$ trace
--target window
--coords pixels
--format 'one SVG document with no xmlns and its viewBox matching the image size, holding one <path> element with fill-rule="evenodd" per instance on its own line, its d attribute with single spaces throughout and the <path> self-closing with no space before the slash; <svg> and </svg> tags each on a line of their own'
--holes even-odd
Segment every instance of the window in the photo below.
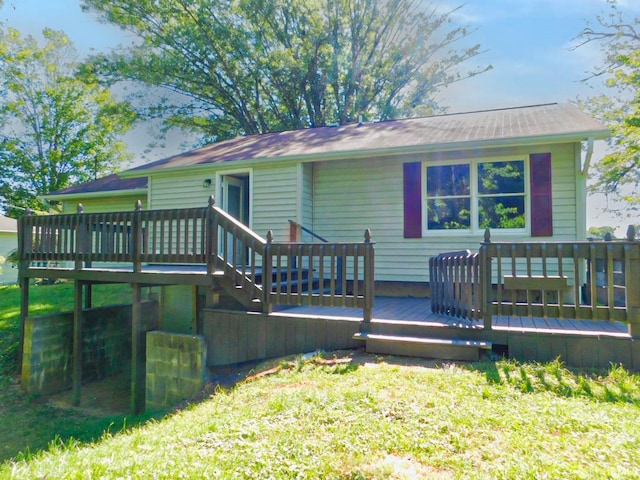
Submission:
<svg viewBox="0 0 640 480">
<path fill-rule="evenodd" d="M 427 192 L 427 230 L 458 229 L 469 229 L 471 225 L 471 193 L 470 164 L 457 164 L 453 165 L 427 166 L 426 188 Z"/>
<path fill-rule="evenodd" d="M 502 161 L 475 161 L 467 163 L 436 165 L 427 165 L 426 170 L 425 192 L 426 196 L 426 227 L 428 231 L 453 230 L 467 230 L 502 229 L 523 230 L 526 226 L 526 197 L 525 160 L 510 159 Z"/>
</svg>

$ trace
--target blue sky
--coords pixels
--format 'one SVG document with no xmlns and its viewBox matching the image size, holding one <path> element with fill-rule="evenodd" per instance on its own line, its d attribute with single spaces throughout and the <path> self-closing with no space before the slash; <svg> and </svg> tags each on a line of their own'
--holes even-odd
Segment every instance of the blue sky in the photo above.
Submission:
<svg viewBox="0 0 640 480">
<path fill-rule="evenodd" d="M 567 101 L 590 96 L 605 90 L 601 85 L 587 85 L 581 81 L 590 69 L 599 64 L 600 50 L 596 45 L 588 45 L 571 52 L 572 39 L 590 22 L 595 23 L 596 14 L 609 10 L 606 0 L 467 0 L 454 17 L 456 21 L 468 25 L 475 30 L 465 41 L 467 45 L 479 43 L 486 52 L 474 60 L 469 66 L 492 64 L 493 70 L 471 79 L 454 84 L 443 90 L 438 98 L 440 103 L 449 107 L 449 112 L 457 112 Z M 4 0 L 5 5 L 0 11 L 0 21 L 21 31 L 37 35 L 45 27 L 64 30 L 81 53 L 106 50 L 121 43 L 130 43 L 127 34 L 119 29 L 101 24 L 92 16 L 81 12 L 78 0 Z M 623 224 L 628 221 L 610 219 L 597 208 L 590 208 L 590 225 Z M 619 9 L 640 16 L 640 0 L 618 0 Z M 166 150 L 153 153 L 147 158 L 170 155 L 180 149 L 180 141 L 169 139 Z M 436 0 L 432 3 L 443 9 L 451 9 L 461 4 L 451 0 Z M 131 140 L 132 150 L 142 149 L 142 145 Z M 602 205 L 602 199 L 591 199 L 591 203 Z M 601 147 L 599 155 L 605 150 Z"/>
<path fill-rule="evenodd" d="M 475 59 L 474 64 L 492 64 L 494 69 L 477 77 L 451 86 L 442 92 L 440 100 L 454 112 L 572 100 L 578 95 L 590 95 L 592 90 L 580 82 L 588 69 L 598 63 L 599 51 L 595 46 L 587 46 L 574 51 L 567 50 L 573 37 L 578 34 L 588 21 L 594 21 L 597 14 L 608 9 L 606 0 L 467 0 L 464 5 L 455 15 L 455 20 L 468 25 L 475 30 L 465 41 L 469 44 L 479 43 L 486 52 Z M 82 53 L 89 53 L 93 50 L 101 51 L 129 41 L 127 34 L 119 29 L 98 23 L 94 17 L 81 12 L 78 0 L 5 0 L 5 5 L 0 11 L 0 21 L 25 33 L 37 34 L 45 27 L 64 30 Z M 619 0 L 620 8 L 640 15 L 640 2 L 636 0 Z M 442 10 L 460 5 L 449 0 L 435 0 Z"/>
</svg>

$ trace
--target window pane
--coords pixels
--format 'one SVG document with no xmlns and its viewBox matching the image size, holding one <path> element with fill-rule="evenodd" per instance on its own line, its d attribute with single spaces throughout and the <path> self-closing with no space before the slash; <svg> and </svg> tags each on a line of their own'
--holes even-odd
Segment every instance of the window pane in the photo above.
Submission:
<svg viewBox="0 0 640 480">
<path fill-rule="evenodd" d="M 427 229 L 432 230 L 457 229 L 469 229 L 471 216 L 470 213 L 470 198 L 454 198 L 450 199 L 433 199 L 427 200 Z"/>
<path fill-rule="evenodd" d="M 480 163 L 478 166 L 478 194 L 522 193 L 525 191 L 524 170 L 524 161 L 506 161 L 504 162 Z"/>
<path fill-rule="evenodd" d="M 459 164 L 457 165 L 449 165 L 433 166 L 427 167 L 427 196 L 431 197 L 436 196 L 470 195 L 470 166 L 467 164 Z"/>
<path fill-rule="evenodd" d="M 481 229 L 491 228 L 495 229 L 518 228 L 525 228 L 525 200 L 524 196 L 511 196 L 509 197 L 484 197 L 479 199 L 479 225 Z"/>
</svg>

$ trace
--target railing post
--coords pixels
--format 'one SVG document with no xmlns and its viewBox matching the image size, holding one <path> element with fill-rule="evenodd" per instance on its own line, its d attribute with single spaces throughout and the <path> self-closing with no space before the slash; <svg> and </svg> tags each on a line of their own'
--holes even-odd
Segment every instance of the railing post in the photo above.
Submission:
<svg viewBox="0 0 640 480">
<path fill-rule="evenodd" d="M 18 219 L 18 264 L 19 272 L 29 267 L 30 261 L 26 259 L 27 255 L 31 258 L 33 251 L 33 222 L 27 220 L 32 214 L 31 208 L 27 208 L 24 216 Z"/>
<path fill-rule="evenodd" d="M 272 306 L 270 302 L 270 298 L 272 287 L 272 258 L 271 249 L 274 237 L 272 230 L 269 230 L 266 237 L 267 242 L 264 248 L 262 280 L 263 292 L 263 304 L 262 308 L 263 312 L 268 314 L 272 312 Z"/>
<path fill-rule="evenodd" d="M 482 313 L 484 324 L 484 328 L 487 330 L 491 330 L 492 326 L 492 285 L 491 258 L 488 251 L 488 246 L 491 242 L 490 231 L 488 227 L 484 234 L 484 241 L 480 248 L 480 283 L 482 303 Z"/>
<path fill-rule="evenodd" d="M 217 228 L 214 221 L 215 209 L 214 211 L 215 203 L 215 197 L 211 195 L 208 202 L 208 206 L 206 214 L 206 233 L 205 233 L 207 241 L 206 251 L 207 267 L 207 272 L 209 275 L 213 275 L 216 269 L 217 241 Z"/>
<path fill-rule="evenodd" d="M 83 216 L 84 210 L 82 203 L 79 203 L 77 207 L 78 221 L 76 228 L 76 250 L 77 254 L 75 264 L 75 270 L 82 270 L 83 258 L 84 254 L 89 252 L 89 236 L 88 227 Z"/>
<path fill-rule="evenodd" d="M 139 199 L 136 203 L 134 213 L 132 217 L 131 228 L 132 232 L 131 245 L 131 251 L 133 262 L 133 271 L 138 274 L 142 268 L 141 256 L 142 248 L 142 223 L 141 219 L 142 203 Z"/>
<path fill-rule="evenodd" d="M 363 318 L 364 322 L 370 322 L 372 319 L 372 315 L 374 304 L 375 291 L 374 252 L 374 244 L 372 241 L 372 234 L 370 229 L 367 229 L 364 234 L 365 250 L 364 275 L 364 301 Z"/>
<path fill-rule="evenodd" d="M 633 338 L 640 338 L 640 243 L 634 239 L 636 234 L 634 226 L 630 225 L 627 231 L 625 248 L 625 288 L 628 330 L 629 335 Z"/>
</svg>

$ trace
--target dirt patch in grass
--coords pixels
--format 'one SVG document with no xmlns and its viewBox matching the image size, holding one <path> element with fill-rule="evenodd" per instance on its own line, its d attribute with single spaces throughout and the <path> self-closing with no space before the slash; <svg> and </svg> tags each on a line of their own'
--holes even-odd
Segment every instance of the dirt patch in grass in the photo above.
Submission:
<svg viewBox="0 0 640 480">
<path fill-rule="evenodd" d="M 97 417 L 127 415 L 130 411 L 131 386 L 129 372 L 111 376 L 105 379 L 84 384 L 81 388 L 81 400 L 79 405 L 75 406 L 75 396 L 73 390 L 67 390 L 59 393 L 44 397 L 43 401 L 50 406 L 62 409 L 72 409 L 84 415 L 88 415 Z"/>
<path fill-rule="evenodd" d="M 210 368 L 209 373 L 209 381 L 199 396 L 177 405 L 176 409 L 180 409 L 189 404 L 208 397 L 219 388 L 230 389 L 240 383 L 255 380 L 262 377 L 275 374 L 303 359 L 312 359 L 316 363 L 331 367 L 343 368 L 350 367 L 374 367 L 382 362 L 406 367 L 429 368 L 436 368 L 447 364 L 439 360 L 371 354 L 361 349 L 356 350 L 340 350 L 328 352 L 311 353 L 301 356 L 290 356 L 267 360 L 248 362 L 242 364 Z M 69 390 L 41 398 L 43 402 L 52 407 L 73 410 L 84 415 L 99 416 L 128 415 L 130 411 L 130 397 L 131 387 L 129 373 L 125 372 L 100 381 L 96 381 L 82 385 L 80 406 L 74 405 L 74 391 Z"/>
</svg>

